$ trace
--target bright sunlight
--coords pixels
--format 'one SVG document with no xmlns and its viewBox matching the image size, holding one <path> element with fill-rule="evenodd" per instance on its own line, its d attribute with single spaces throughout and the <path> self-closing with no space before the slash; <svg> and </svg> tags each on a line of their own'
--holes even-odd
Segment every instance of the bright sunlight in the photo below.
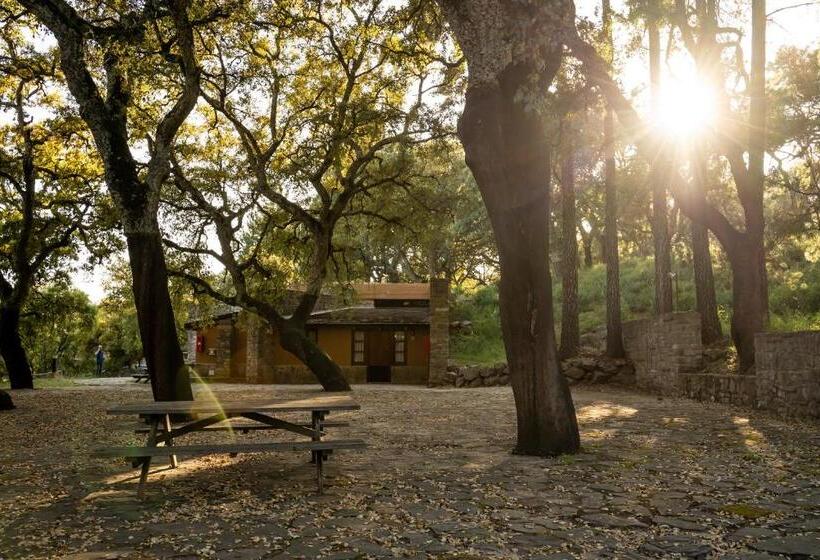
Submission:
<svg viewBox="0 0 820 560">
<path fill-rule="evenodd" d="M 663 89 L 660 96 L 656 120 L 667 135 L 673 138 L 690 138 L 703 132 L 713 124 L 717 112 L 715 95 L 713 91 L 694 76 L 688 80 L 670 82 Z"/>
</svg>

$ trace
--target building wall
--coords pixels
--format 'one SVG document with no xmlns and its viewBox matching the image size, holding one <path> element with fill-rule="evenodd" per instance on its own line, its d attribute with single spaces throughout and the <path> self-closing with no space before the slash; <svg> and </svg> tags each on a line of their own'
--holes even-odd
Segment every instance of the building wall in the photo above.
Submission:
<svg viewBox="0 0 820 560">
<path fill-rule="evenodd" d="M 205 338 L 204 348 L 202 352 L 194 351 L 195 357 L 194 368 L 196 373 L 203 378 L 230 378 L 234 345 L 233 341 L 235 328 L 231 319 L 220 321 L 196 332 Z M 194 337 L 194 350 L 196 350 L 195 341 Z"/>
<path fill-rule="evenodd" d="M 282 348 L 274 331 L 256 317 L 243 313 L 237 321 L 225 319 L 196 331 L 190 331 L 189 336 L 195 349 L 196 334 L 205 335 L 205 352 L 192 352 L 196 355 L 195 369 L 200 376 L 257 383 L 316 383 L 315 377 L 296 357 Z M 425 326 L 404 327 L 406 334 L 406 364 L 391 366 L 392 383 L 400 384 L 427 384 L 430 341 L 429 328 Z M 366 366 L 352 365 L 352 327 L 340 326 L 320 326 L 317 331 L 318 344 L 342 369 L 349 383 L 366 383 Z"/>
</svg>

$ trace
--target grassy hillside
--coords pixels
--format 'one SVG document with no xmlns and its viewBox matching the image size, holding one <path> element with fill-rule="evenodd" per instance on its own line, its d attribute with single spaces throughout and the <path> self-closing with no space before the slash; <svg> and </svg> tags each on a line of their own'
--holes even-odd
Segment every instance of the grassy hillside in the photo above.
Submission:
<svg viewBox="0 0 820 560">
<path fill-rule="evenodd" d="M 468 320 L 472 322 L 472 330 L 455 335 L 451 342 L 453 358 L 462 363 L 490 363 L 505 360 L 498 313 L 498 294 L 494 285 L 469 292 L 455 292 L 451 320 Z M 771 270 L 769 276 L 770 292 L 771 330 L 782 331 L 820 329 L 820 263 L 807 263 L 799 267 Z M 649 258 L 630 258 L 621 261 L 621 279 L 622 309 L 624 321 L 651 315 L 653 307 L 653 261 Z M 605 266 L 596 265 L 591 268 L 581 270 L 579 276 L 580 328 L 584 333 L 605 323 Z M 675 310 L 694 310 L 695 301 L 692 269 L 688 266 L 676 271 Z M 731 300 L 731 281 L 729 271 L 724 268 L 715 268 L 715 277 L 719 314 L 727 335 Z M 561 290 L 559 279 L 554 285 L 556 327 L 560 327 Z"/>
</svg>

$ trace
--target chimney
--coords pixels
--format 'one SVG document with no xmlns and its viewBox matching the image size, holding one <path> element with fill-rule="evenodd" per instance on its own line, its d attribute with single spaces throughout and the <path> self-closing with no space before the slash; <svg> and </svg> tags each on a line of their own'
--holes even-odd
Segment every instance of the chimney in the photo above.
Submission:
<svg viewBox="0 0 820 560">
<path fill-rule="evenodd" d="M 428 386 L 440 386 L 446 384 L 446 376 L 449 357 L 449 281 L 445 279 L 430 279 L 430 297 L 429 301 L 430 311 L 430 348 L 428 382 Z"/>
</svg>

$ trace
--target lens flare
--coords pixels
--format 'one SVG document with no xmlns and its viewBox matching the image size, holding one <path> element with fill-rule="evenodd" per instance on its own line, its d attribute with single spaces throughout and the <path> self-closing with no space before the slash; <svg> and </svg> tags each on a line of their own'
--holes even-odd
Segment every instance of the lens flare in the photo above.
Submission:
<svg viewBox="0 0 820 560">
<path fill-rule="evenodd" d="M 687 81 L 670 83 L 662 89 L 655 117 L 656 123 L 665 134 L 671 138 L 684 138 L 688 139 L 704 133 L 713 126 L 717 115 L 717 103 L 714 91 L 705 84 L 695 79 Z"/>
</svg>

